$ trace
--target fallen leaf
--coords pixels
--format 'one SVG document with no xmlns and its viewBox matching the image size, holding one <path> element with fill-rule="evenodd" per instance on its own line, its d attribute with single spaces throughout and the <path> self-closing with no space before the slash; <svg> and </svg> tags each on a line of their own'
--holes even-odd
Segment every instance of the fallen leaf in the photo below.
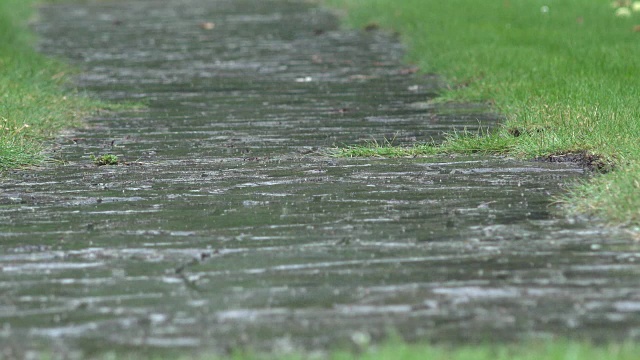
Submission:
<svg viewBox="0 0 640 360">
<path fill-rule="evenodd" d="M 215 28 L 215 24 L 212 22 L 202 22 L 200 25 L 201 28 L 205 30 L 211 30 Z"/>
</svg>

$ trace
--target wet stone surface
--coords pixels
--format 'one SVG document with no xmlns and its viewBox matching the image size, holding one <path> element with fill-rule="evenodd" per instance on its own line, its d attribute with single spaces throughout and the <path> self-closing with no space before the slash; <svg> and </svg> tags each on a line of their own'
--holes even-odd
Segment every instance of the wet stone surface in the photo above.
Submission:
<svg viewBox="0 0 640 360">
<path fill-rule="evenodd" d="M 245 346 L 263 350 L 320 349 L 379 339 L 392 329 L 408 339 L 455 341 L 510 340 L 557 335 L 601 340 L 635 338 L 640 335 L 639 245 L 622 233 L 558 216 L 548 198 L 585 174 L 572 164 L 552 164 L 483 157 L 453 157 L 402 159 L 334 159 L 325 154 L 331 146 L 395 137 L 397 143 L 438 139 L 443 131 L 492 125 L 497 118 L 481 106 L 426 106 L 440 86 L 437 78 L 417 74 L 401 62 L 402 50 L 396 40 L 380 32 L 340 31 L 336 17 L 304 1 L 156 0 L 44 6 L 38 26 L 43 52 L 71 59 L 87 69 L 77 80 L 89 93 L 114 101 L 148 101 L 148 109 L 106 113 L 88 120 L 90 128 L 61 139 L 54 156 L 65 163 L 4 175 L 0 195 L 0 339 L 5 356 L 41 349 L 81 357 L 116 349 L 219 351 Z M 106 153 L 118 154 L 128 165 L 95 167 L 88 156 Z"/>
</svg>

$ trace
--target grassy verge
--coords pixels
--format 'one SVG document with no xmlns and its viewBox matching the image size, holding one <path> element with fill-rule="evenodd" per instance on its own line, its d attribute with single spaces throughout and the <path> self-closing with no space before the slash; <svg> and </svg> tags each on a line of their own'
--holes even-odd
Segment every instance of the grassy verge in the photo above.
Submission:
<svg viewBox="0 0 640 360">
<path fill-rule="evenodd" d="M 359 351 L 335 351 L 328 354 L 321 353 L 263 354 L 247 352 L 237 352 L 228 357 L 212 356 L 197 356 L 181 357 L 179 352 L 164 356 L 156 356 L 143 353 L 139 354 L 115 353 L 102 356 L 101 359 L 192 359 L 209 360 L 228 359 L 241 360 L 291 360 L 314 359 L 345 360 L 481 360 L 635 360 L 640 352 L 640 346 L 629 343 L 602 345 L 598 346 L 582 342 L 560 341 L 548 341 L 548 342 L 501 345 L 438 346 L 419 344 L 408 344 L 400 342 L 393 342 Z"/>
<path fill-rule="evenodd" d="M 442 151 L 505 153 L 524 158 L 571 153 L 585 153 L 616 164 L 619 171 L 596 177 L 588 183 L 579 185 L 566 199 L 569 208 L 575 211 L 597 215 L 617 224 L 640 225 L 640 178 L 640 87 L 636 78 L 640 70 L 640 12 L 616 10 L 608 0 L 587 1 L 581 0 L 551 1 L 544 0 L 496 1 L 453 0 L 449 1 L 423 0 L 325 0 L 330 4 L 346 10 L 347 18 L 352 25 L 360 27 L 373 23 L 400 32 L 409 47 L 409 59 L 426 72 L 435 72 L 447 77 L 452 87 L 442 95 L 442 100 L 471 101 L 489 101 L 508 118 L 503 127 L 489 135 L 457 136 L 435 152 Z"/>
<path fill-rule="evenodd" d="M 72 69 L 60 62 L 43 56 L 35 52 L 33 47 L 34 39 L 27 25 L 28 19 L 32 16 L 36 0 L 1 0 L 0 5 L 0 171 L 38 163 L 45 160 L 43 142 L 65 128 L 78 125 L 81 118 L 98 105 L 98 103 L 65 90 L 62 86 L 68 74 L 72 73 Z"/>
<path fill-rule="evenodd" d="M 359 359 L 365 360 L 382 359 L 416 360 L 420 359 L 437 360 L 566 360 L 570 359 L 591 360 L 616 360 L 631 359 L 637 357 L 638 346 L 627 344 L 619 345 L 596 346 L 584 343 L 555 341 L 546 343 L 521 345 L 497 345 L 450 347 L 422 345 L 390 344 L 373 351 L 366 352 L 361 356 L 354 356 L 350 354 L 337 354 L 332 358 L 336 360 Z"/>
<path fill-rule="evenodd" d="M 351 353 L 336 353 L 330 358 L 336 360 L 348 360 L 352 359 L 369 360 L 379 360 L 383 359 L 396 360 L 421 360 L 425 359 L 432 360 L 566 360 L 570 359 L 591 360 L 616 360 L 631 359 L 637 357 L 638 346 L 628 344 L 620 345 L 595 346 L 585 343 L 555 341 L 541 344 L 512 345 L 458 346 L 454 347 L 423 345 L 410 345 L 398 343 L 392 343 L 379 348 L 370 350 L 358 355 Z"/>
</svg>

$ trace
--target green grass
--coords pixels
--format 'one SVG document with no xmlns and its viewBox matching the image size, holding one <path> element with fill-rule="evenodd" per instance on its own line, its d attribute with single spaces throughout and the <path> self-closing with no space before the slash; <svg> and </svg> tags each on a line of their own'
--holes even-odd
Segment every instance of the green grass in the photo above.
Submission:
<svg viewBox="0 0 640 360">
<path fill-rule="evenodd" d="M 460 132 L 454 132 L 447 134 L 444 141 L 440 143 L 431 142 L 429 143 L 416 143 L 411 146 L 393 146 L 393 140 L 384 139 L 381 144 L 376 139 L 368 141 L 363 144 L 349 145 L 344 147 L 331 149 L 330 155 L 338 157 L 410 157 L 425 156 L 447 154 L 471 154 L 475 153 L 496 154 L 508 154 L 511 150 L 510 145 L 512 143 L 505 138 L 499 137 L 493 137 L 487 132 L 472 133 L 465 131 Z"/>
<path fill-rule="evenodd" d="M 586 343 L 555 341 L 544 343 L 532 343 L 516 345 L 476 345 L 449 347 L 444 346 L 412 345 L 394 343 L 366 352 L 359 356 L 347 353 L 335 354 L 331 359 L 338 360 L 356 359 L 367 360 L 380 360 L 384 359 L 395 360 L 503 360 L 611 360 L 636 359 L 640 347 L 631 344 L 619 345 L 594 346 Z"/>
<path fill-rule="evenodd" d="M 442 74 L 450 85 L 438 101 L 487 101 L 507 117 L 502 127 L 488 135 L 453 136 L 439 149 L 429 149 L 425 153 L 458 151 L 508 154 L 523 158 L 577 152 L 585 152 L 615 163 L 620 170 L 577 186 L 565 200 L 569 209 L 598 216 L 617 224 L 640 225 L 640 190 L 636 180 L 640 177 L 640 84 L 637 79 L 640 72 L 640 32 L 634 30 L 634 26 L 640 23 L 640 11 L 628 17 L 618 17 L 608 0 L 566 0 L 562 1 L 532 0 L 477 1 L 473 0 L 325 0 L 329 4 L 344 9 L 351 25 L 361 27 L 373 23 L 400 33 L 409 48 L 408 61 L 415 63 L 424 71 Z M 342 149 L 340 156 L 360 156 L 366 153 L 362 148 L 353 153 Z M 425 146 L 420 145 L 406 151 L 421 151 Z M 386 150 L 377 149 L 377 154 L 385 156 Z"/>
<path fill-rule="evenodd" d="M 93 153 L 90 157 L 90 158 L 94 163 L 97 166 L 114 165 L 118 165 L 120 162 L 119 158 L 115 155 L 111 154 L 106 154 L 100 155 L 96 157 Z"/>
<path fill-rule="evenodd" d="M 489 360 L 636 360 L 640 351 L 640 346 L 630 343 L 624 343 L 601 345 L 594 345 L 583 342 L 554 340 L 543 342 L 527 342 L 519 344 L 503 345 L 468 345 L 458 346 L 411 344 L 395 341 L 379 346 L 374 346 L 356 351 L 333 351 L 328 354 L 320 353 L 309 353 L 273 354 L 246 352 L 237 352 L 230 356 L 225 357 L 217 356 L 180 356 L 180 352 L 174 352 L 170 350 L 166 356 L 160 356 L 141 353 L 137 354 L 115 353 L 104 355 L 97 358 L 102 359 L 186 359 L 213 360 L 223 359 L 244 360 L 291 360 L 314 359 L 343 360 Z"/>
<path fill-rule="evenodd" d="M 34 38 L 28 28 L 28 20 L 32 17 L 36 0 L 1 0 L 0 5 L 0 171 L 36 164 L 46 159 L 44 141 L 58 133 L 61 129 L 79 125 L 81 119 L 98 106 L 98 102 L 82 97 L 62 87 L 73 69 L 59 61 L 44 57 L 34 50 Z"/>
</svg>

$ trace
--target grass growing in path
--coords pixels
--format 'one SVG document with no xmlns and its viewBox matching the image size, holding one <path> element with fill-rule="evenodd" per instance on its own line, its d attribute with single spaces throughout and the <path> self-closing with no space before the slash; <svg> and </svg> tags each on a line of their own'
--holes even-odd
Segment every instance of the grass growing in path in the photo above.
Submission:
<svg viewBox="0 0 640 360">
<path fill-rule="evenodd" d="M 507 116 L 504 126 L 488 136 L 458 137 L 452 142 L 445 143 L 445 149 L 432 151 L 492 152 L 507 153 L 524 158 L 585 151 L 616 163 L 620 170 L 576 187 L 567 200 L 571 209 L 601 216 L 615 223 L 640 225 L 640 184 L 634 179 L 640 179 L 640 85 L 640 11 L 634 12 L 630 7 L 621 15 L 608 0 L 565 0 L 561 1 L 523 0 L 478 1 L 474 0 L 326 0 L 331 4 L 345 9 L 350 23 L 361 28 L 372 23 L 400 32 L 409 48 L 409 60 L 419 65 L 423 71 L 440 73 L 450 81 L 451 88 L 442 95 L 444 100 L 471 101 L 491 101 L 496 109 Z"/>
<path fill-rule="evenodd" d="M 416 143 L 409 147 L 405 146 L 394 146 L 392 141 L 386 139 L 381 143 L 374 139 L 363 144 L 346 146 L 346 147 L 332 149 L 330 154 L 337 157 L 410 157 L 457 153 L 458 154 L 484 153 L 501 154 L 508 154 L 511 150 L 512 143 L 506 138 L 489 136 L 489 133 L 472 133 L 464 131 L 447 134 L 445 140 L 441 143 L 437 144 L 433 142 L 429 143 Z"/>
<path fill-rule="evenodd" d="M 44 57 L 34 51 L 34 40 L 27 26 L 28 19 L 32 16 L 36 0 L 0 0 L 0 171 L 27 165 L 35 164 L 44 159 L 42 142 L 55 134 L 63 128 L 79 124 L 79 120 L 98 104 L 61 88 L 71 69 L 60 62 Z"/>
</svg>

